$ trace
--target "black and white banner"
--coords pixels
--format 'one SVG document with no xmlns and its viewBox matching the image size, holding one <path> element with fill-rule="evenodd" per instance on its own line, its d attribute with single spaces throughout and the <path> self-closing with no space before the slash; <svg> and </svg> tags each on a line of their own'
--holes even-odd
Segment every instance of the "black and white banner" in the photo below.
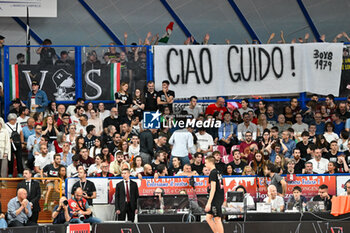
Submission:
<svg viewBox="0 0 350 233">
<path fill-rule="evenodd" d="M 169 46 L 154 46 L 156 88 L 161 89 L 161 82 L 167 79 L 170 83 L 170 89 L 176 92 L 176 98 L 187 98 L 192 95 L 200 97 L 206 97 L 240 95 L 290 94 L 304 92 L 309 92 L 323 95 L 332 94 L 338 96 L 340 83 L 343 43 L 309 43 L 307 44 L 281 44 L 253 45 L 213 45 Z"/>
</svg>

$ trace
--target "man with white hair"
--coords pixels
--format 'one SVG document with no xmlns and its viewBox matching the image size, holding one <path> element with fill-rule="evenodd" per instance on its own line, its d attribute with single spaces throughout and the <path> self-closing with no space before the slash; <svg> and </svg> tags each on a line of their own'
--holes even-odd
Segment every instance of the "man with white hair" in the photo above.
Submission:
<svg viewBox="0 0 350 233">
<path fill-rule="evenodd" d="M 17 190 L 17 196 L 11 199 L 8 204 L 8 226 L 10 227 L 25 226 L 32 226 L 37 225 L 37 224 L 30 221 L 29 219 L 32 215 L 31 205 L 30 204 L 27 198 L 27 190 L 23 188 L 21 188 Z"/>
<path fill-rule="evenodd" d="M 272 185 L 268 186 L 268 195 L 264 200 L 265 203 L 271 204 L 271 211 L 274 212 L 283 212 L 284 208 L 284 199 L 280 196 L 277 195 L 277 191 L 276 186 Z"/>
</svg>

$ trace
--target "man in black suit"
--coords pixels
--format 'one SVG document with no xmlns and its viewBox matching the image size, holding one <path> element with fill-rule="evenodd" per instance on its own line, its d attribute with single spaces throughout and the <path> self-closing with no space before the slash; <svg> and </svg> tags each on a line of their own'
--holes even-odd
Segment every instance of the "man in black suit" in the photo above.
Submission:
<svg viewBox="0 0 350 233">
<path fill-rule="evenodd" d="M 23 176 L 24 180 L 17 184 L 17 190 L 21 188 L 22 188 L 26 189 L 28 194 L 27 198 L 29 201 L 31 205 L 32 209 L 32 216 L 28 219 L 32 222 L 33 222 L 37 223 L 39 215 L 40 209 L 39 201 L 41 197 L 41 193 L 40 184 L 37 182 L 31 179 L 32 178 L 32 174 L 30 169 L 26 168 L 23 172 Z"/>
<path fill-rule="evenodd" d="M 135 214 L 137 214 L 137 200 L 139 196 L 138 188 L 137 183 L 129 179 L 130 175 L 130 170 L 128 169 L 124 169 L 123 168 L 122 173 L 123 180 L 116 185 L 115 200 L 115 208 L 117 216 L 117 220 L 119 220 L 124 221 L 127 213 L 128 217 L 128 221 L 134 222 Z"/>
</svg>

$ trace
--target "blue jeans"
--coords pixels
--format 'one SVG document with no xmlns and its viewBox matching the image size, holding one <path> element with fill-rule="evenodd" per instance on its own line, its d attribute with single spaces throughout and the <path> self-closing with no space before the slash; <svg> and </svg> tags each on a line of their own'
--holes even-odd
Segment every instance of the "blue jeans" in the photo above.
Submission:
<svg viewBox="0 0 350 233">
<path fill-rule="evenodd" d="M 2 218 L 1 220 L 0 218 L 0 229 L 3 229 L 8 227 L 6 220 Z"/>
<path fill-rule="evenodd" d="M 171 155 L 169 164 L 169 168 L 172 168 L 173 166 L 172 161 L 173 157 L 177 157 L 181 162 L 181 166 L 185 165 L 186 164 L 190 164 L 190 161 L 188 156 L 180 157 L 175 156 Z"/>
</svg>

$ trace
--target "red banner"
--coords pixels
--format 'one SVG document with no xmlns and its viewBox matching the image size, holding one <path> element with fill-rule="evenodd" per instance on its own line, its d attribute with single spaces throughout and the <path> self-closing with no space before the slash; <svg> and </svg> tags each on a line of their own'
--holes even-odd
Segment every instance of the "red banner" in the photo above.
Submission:
<svg viewBox="0 0 350 233">
<path fill-rule="evenodd" d="M 287 182 L 286 200 L 292 193 L 293 187 L 298 186 L 302 187 L 302 195 L 309 199 L 318 194 L 318 187 L 323 184 L 327 184 L 329 194 L 334 195 L 336 194 L 336 176 L 289 176 L 284 178 Z M 138 183 L 140 196 L 149 195 L 153 195 L 156 188 L 162 188 L 166 195 L 171 195 L 178 194 L 183 191 L 190 195 L 192 195 L 194 191 L 189 182 L 189 178 L 179 178 L 174 177 L 170 178 L 133 180 Z M 266 186 L 270 184 L 270 179 L 263 177 L 224 177 L 225 194 L 228 191 L 233 191 L 239 185 L 243 185 L 252 197 L 257 197 L 257 188 L 259 188 L 260 201 L 267 196 L 267 188 Z M 207 194 L 208 181 L 208 177 L 195 177 L 195 188 L 196 194 Z M 113 179 L 109 183 L 109 203 L 113 203 L 116 183 L 122 181 Z M 256 185 L 258 180 L 258 186 Z"/>
</svg>

